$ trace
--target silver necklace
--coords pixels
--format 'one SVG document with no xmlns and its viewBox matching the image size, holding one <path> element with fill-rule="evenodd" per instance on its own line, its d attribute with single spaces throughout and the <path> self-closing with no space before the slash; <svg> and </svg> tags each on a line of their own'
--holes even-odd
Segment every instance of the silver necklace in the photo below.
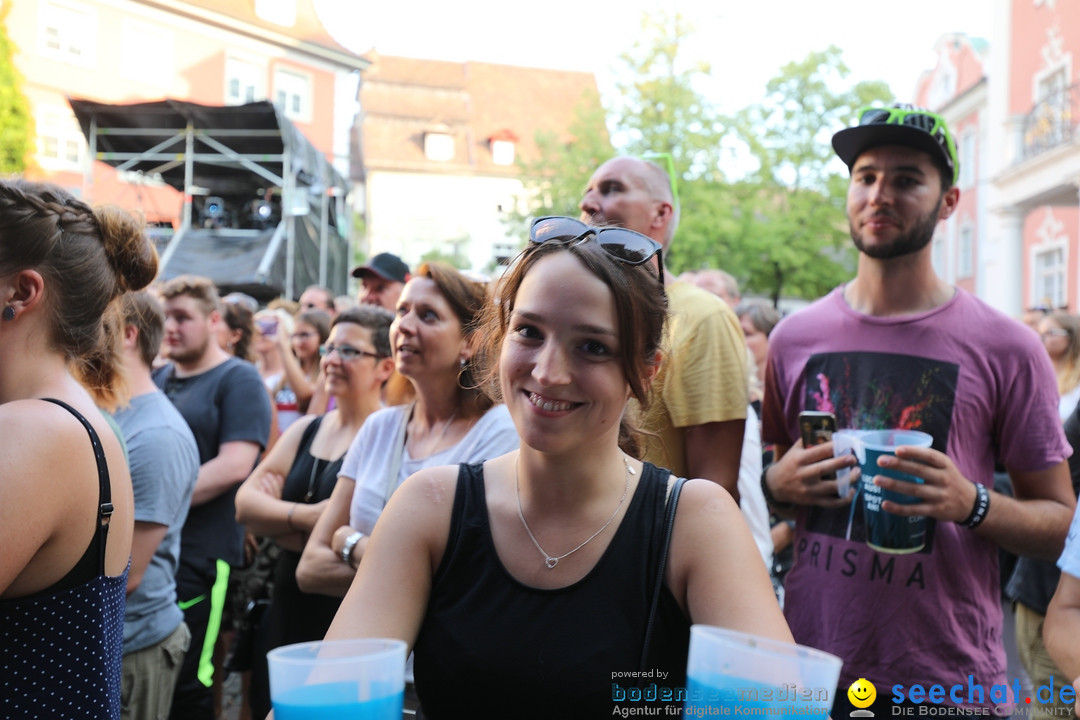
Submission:
<svg viewBox="0 0 1080 720">
<path fill-rule="evenodd" d="M 535 546 L 544 558 L 545 565 L 549 570 L 555 568 L 559 561 L 578 551 L 602 533 L 614 520 L 626 499 L 629 488 L 631 475 L 637 474 L 630 465 L 628 458 L 624 453 L 623 458 L 626 469 L 626 478 L 623 492 L 619 502 L 612 514 L 608 519 L 597 531 L 571 550 L 559 556 L 551 556 L 543 549 L 529 527 L 524 515 L 521 502 L 519 477 L 517 460 L 515 460 L 515 489 L 517 500 L 517 506 L 519 517 L 528 535 Z"/>
</svg>

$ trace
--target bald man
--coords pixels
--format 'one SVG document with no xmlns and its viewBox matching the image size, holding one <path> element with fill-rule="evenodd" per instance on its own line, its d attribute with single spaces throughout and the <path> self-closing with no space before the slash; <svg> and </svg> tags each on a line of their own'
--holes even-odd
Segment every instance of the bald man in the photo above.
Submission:
<svg viewBox="0 0 1080 720">
<path fill-rule="evenodd" d="M 654 435 L 647 436 L 643 459 L 670 470 L 678 476 L 706 478 L 724 486 L 738 502 L 737 485 L 747 406 L 746 350 L 739 322 L 731 308 L 716 296 L 675 277 L 662 267 L 669 307 L 666 355 L 650 391 L 649 406 L 642 419 L 643 428 Z M 618 157 L 605 162 L 593 173 L 580 204 L 581 220 L 592 225 L 616 225 L 642 233 L 661 243 L 666 257 L 678 223 L 679 210 L 675 202 L 669 175 L 656 164 L 631 157 Z"/>
</svg>

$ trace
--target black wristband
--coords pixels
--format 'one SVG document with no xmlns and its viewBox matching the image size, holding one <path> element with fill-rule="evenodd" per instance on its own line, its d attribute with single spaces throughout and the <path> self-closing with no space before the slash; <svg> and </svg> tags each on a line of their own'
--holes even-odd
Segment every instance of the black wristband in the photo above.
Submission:
<svg viewBox="0 0 1080 720">
<path fill-rule="evenodd" d="M 967 518 L 957 524 L 968 529 L 974 529 L 980 525 L 985 519 L 990 505 L 990 494 L 988 489 L 984 485 L 974 482 L 977 493 L 973 509 Z"/>
<path fill-rule="evenodd" d="M 795 503 L 785 502 L 780 502 L 774 497 L 767 484 L 766 476 L 768 471 L 775 463 L 771 463 L 764 466 L 761 475 L 761 484 L 762 492 L 768 506 L 778 510 L 789 510 L 795 508 Z"/>
</svg>

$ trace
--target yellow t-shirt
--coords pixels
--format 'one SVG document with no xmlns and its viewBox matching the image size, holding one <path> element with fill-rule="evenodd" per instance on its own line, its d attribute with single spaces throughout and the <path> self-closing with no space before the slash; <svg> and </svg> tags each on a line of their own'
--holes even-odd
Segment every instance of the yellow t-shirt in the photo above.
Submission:
<svg viewBox="0 0 1080 720">
<path fill-rule="evenodd" d="M 645 436 L 643 459 L 670 470 L 677 476 L 687 476 L 685 436 L 687 427 L 709 423 L 745 419 L 748 402 L 745 340 L 739 321 L 728 304 L 707 291 L 682 281 L 677 281 L 667 286 L 669 316 L 665 330 L 664 358 L 651 388 L 649 408 L 639 422 L 642 429 L 655 434 Z"/>
</svg>

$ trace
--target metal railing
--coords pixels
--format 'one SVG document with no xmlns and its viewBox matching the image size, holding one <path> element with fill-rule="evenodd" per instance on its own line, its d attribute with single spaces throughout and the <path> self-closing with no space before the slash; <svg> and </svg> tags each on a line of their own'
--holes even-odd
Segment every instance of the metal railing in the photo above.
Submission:
<svg viewBox="0 0 1080 720">
<path fill-rule="evenodd" d="M 1023 121 L 1023 136 L 1022 159 L 1028 159 L 1070 142 L 1080 135 L 1076 125 L 1080 119 L 1080 82 L 1048 95 L 1038 102 Z"/>
</svg>

